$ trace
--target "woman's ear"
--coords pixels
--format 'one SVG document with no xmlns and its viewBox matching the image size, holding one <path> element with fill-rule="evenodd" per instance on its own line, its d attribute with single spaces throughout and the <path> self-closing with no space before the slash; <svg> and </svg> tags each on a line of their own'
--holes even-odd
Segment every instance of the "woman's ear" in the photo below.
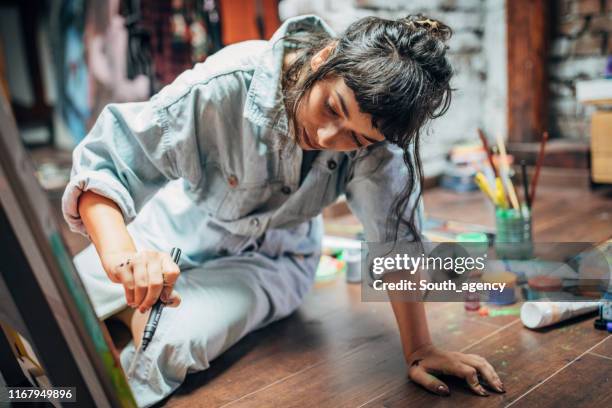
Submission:
<svg viewBox="0 0 612 408">
<path fill-rule="evenodd" d="M 313 72 L 317 71 L 320 66 L 325 62 L 336 45 L 336 42 L 333 42 L 328 45 L 315 54 L 311 59 L 311 68 Z"/>
</svg>

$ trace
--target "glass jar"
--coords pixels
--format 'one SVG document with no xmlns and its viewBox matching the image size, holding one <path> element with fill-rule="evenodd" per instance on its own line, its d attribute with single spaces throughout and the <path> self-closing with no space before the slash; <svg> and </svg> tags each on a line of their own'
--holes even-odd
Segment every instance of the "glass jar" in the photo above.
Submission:
<svg viewBox="0 0 612 408">
<path fill-rule="evenodd" d="M 532 221 L 530 210 L 526 207 L 522 207 L 520 211 L 512 208 L 507 209 L 501 208 L 497 208 L 495 214 L 496 228 L 495 247 L 498 258 L 503 259 L 530 259 L 533 254 Z"/>
</svg>

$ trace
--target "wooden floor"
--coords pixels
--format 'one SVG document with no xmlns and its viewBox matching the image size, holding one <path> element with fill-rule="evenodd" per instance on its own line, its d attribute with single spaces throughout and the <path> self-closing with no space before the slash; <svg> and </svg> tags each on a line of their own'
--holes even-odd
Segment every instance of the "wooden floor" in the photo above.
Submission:
<svg viewBox="0 0 612 408">
<path fill-rule="evenodd" d="M 485 398 L 472 395 L 459 380 L 447 379 L 451 389 L 451 397 L 440 397 L 430 394 L 407 379 L 396 326 L 388 303 L 361 303 L 359 285 L 349 285 L 340 279 L 330 284 L 315 287 L 297 313 L 289 318 L 251 334 L 212 363 L 211 369 L 190 375 L 182 386 L 169 398 L 157 406 L 194 408 L 201 407 L 407 407 L 435 406 L 596 407 L 612 406 L 612 340 L 609 334 L 593 329 L 593 315 L 548 329 L 536 331 L 525 329 L 516 316 L 485 317 L 465 312 L 461 303 L 428 303 L 427 308 L 431 332 L 436 345 L 447 349 L 479 354 L 487 358 L 497 370 L 508 392 L 504 395 L 494 394 Z M 534 213 L 534 232 L 537 241 L 600 241 L 612 237 L 612 195 L 604 193 L 595 194 L 580 190 L 541 187 Z M 446 219 L 492 225 L 492 215 L 480 194 L 457 195 L 434 188 L 425 194 L 426 207 L 429 215 Z M 82 244 L 73 239 L 69 244 L 74 251 Z"/>
</svg>

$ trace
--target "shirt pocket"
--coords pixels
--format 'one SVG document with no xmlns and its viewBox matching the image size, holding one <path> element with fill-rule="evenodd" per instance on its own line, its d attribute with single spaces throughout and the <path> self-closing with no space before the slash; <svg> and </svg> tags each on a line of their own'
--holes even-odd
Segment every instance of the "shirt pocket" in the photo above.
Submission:
<svg viewBox="0 0 612 408">
<path fill-rule="evenodd" d="M 214 162 L 206 165 L 206 187 L 203 192 L 203 203 L 209 214 L 221 221 L 235 221 L 257 212 L 261 209 L 270 198 L 272 193 L 270 175 L 263 172 L 259 173 L 254 168 L 234 169 Z"/>
</svg>

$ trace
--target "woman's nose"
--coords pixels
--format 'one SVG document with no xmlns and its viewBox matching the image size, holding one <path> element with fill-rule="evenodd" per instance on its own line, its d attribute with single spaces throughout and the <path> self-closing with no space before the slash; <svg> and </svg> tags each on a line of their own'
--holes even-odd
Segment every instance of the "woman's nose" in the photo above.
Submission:
<svg viewBox="0 0 612 408">
<path fill-rule="evenodd" d="M 325 125 L 318 128 L 317 133 L 318 143 L 324 147 L 328 147 L 332 145 L 332 141 L 336 136 L 340 130 L 336 124 L 332 123 L 329 123 Z"/>
</svg>

